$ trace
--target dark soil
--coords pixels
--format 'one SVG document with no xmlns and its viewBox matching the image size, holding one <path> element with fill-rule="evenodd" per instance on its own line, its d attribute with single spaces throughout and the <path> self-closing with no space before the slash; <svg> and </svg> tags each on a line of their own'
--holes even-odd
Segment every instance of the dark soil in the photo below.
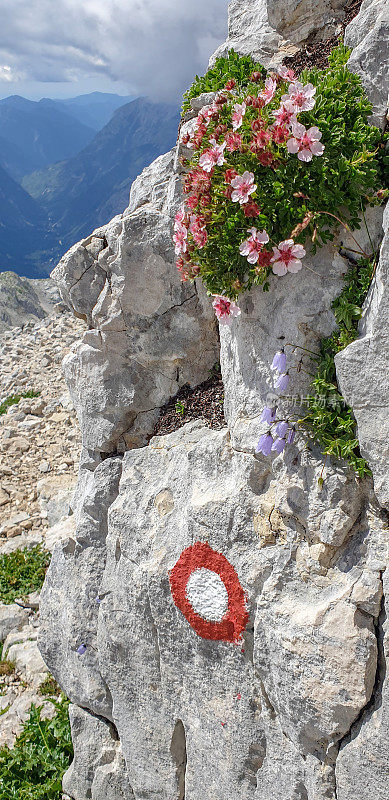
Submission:
<svg viewBox="0 0 389 800">
<path fill-rule="evenodd" d="M 339 43 L 339 37 L 333 36 L 325 40 L 319 41 L 315 40 L 315 33 L 308 38 L 307 42 L 301 50 L 293 56 L 285 59 L 284 63 L 299 73 L 305 68 L 311 68 L 315 67 L 323 69 L 328 67 L 328 57 L 330 53 Z M 345 16 L 341 23 L 342 27 L 342 37 L 346 27 L 359 12 L 362 0 L 349 0 L 345 8 Z"/>
<path fill-rule="evenodd" d="M 191 388 L 188 384 L 181 388 L 177 395 L 166 403 L 161 409 L 161 415 L 155 427 L 153 435 L 163 435 L 173 432 L 189 422 L 195 420 L 201 420 L 211 428 L 218 429 L 225 427 L 225 421 L 223 412 L 224 390 L 219 365 L 212 372 L 211 377 L 195 388 Z"/>
</svg>

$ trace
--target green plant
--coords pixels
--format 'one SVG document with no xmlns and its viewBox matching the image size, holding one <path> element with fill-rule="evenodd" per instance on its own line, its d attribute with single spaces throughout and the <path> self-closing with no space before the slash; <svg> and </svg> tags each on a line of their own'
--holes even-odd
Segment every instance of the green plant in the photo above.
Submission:
<svg viewBox="0 0 389 800">
<path fill-rule="evenodd" d="M 185 414 L 185 406 L 184 402 L 180 401 L 177 401 L 175 405 L 175 409 L 176 413 L 182 416 Z"/>
<path fill-rule="evenodd" d="M 200 275 L 210 293 L 230 299 L 258 284 L 266 290 L 270 288 L 269 278 L 273 271 L 278 276 L 301 268 L 301 260 L 296 265 L 296 259 L 281 272 L 277 261 L 277 247 L 291 241 L 300 259 L 305 253 L 302 244 L 309 240 L 312 251 L 332 239 L 341 222 L 351 230 L 360 228 L 360 213 L 372 200 L 371 196 L 380 179 L 381 133 L 367 122 L 372 108 L 366 97 L 359 77 L 348 71 L 346 64 L 350 51 L 340 44 L 330 56 L 328 70 L 306 70 L 299 76 L 308 100 L 298 114 L 298 129 L 305 131 L 299 144 L 293 121 L 274 124 L 274 114 L 287 108 L 283 99 L 294 86 L 288 77 L 270 76 L 263 84 L 263 70 L 256 73 L 244 89 L 241 83 L 231 91 L 224 91 L 206 117 L 200 113 L 196 122 L 196 130 L 185 138 L 193 153 L 184 182 L 185 207 L 176 218 L 175 241 L 179 269 L 184 280 Z M 234 182 L 244 180 L 249 175 L 250 191 L 246 198 Z M 314 143 L 304 149 L 303 140 L 313 130 Z M 235 130 L 232 129 L 237 108 L 241 110 Z M 236 68 L 240 58 L 234 54 L 233 61 Z"/>
<path fill-rule="evenodd" d="M 263 67 L 255 62 L 251 56 L 241 56 L 231 49 L 226 57 L 220 57 L 216 59 L 214 66 L 210 68 L 204 76 L 200 77 L 196 75 L 194 82 L 188 90 L 184 93 L 182 107 L 184 113 L 190 109 L 190 100 L 198 96 L 203 93 L 214 92 L 224 89 L 225 85 L 228 80 L 235 80 L 238 87 L 243 89 L 250 81 L 250 76 L 255 70 L 259 70 L 264 77 L 265 71 Z"/>
<path fill-rule="evenodd" d="M 36 398 L 40 396 L 40 392 L 35 392 L 31 390 L 24 393 L 15 395 L 11 395 L 4 400 L 0 405 L 0 416 L 6 413 L 10 407 L 14 405 L 19 403 L 21 399 L 30 398 Z"/>
<path fill-rule="evenodd" d="M 345 285 L 340 295 L 333 301 L 332 306 L 338 326 L 336 331 L 329 337 L 322 340 L 320 348 L 315 376 L 312 382 L 313 394 L 306 399 L 307 409 L 300 423 L 306 429 L 310 436 L 322 449 L 324 454 L 343 459 L 348 462 L 360 477 L 371 473 L 366 461 L 360 456 L 356 421 L 352 410 L 345 402 L 338 389 L 334 356 L 358 337 L 358 322 L 362 313 L 362 307 L 372 280 L 376 264 L 376 256 L 369 259 L 363 259 L 357 264 L 351 264 L 345 278 Z"/>
<path fill-rule="evenodd" d="M 53 696 L 60 695 L 61 691 L 60 687 L 52 675 L 48 675 L 44 681 L 40 686 L 38 690 L 39 694 L 45 697 L 48 696 Z"/>
<path fill-rule="evenodd" d="M 25 724 L 13 748 L 3 747 L 0 751 L 0 800 L 60 800 L 62 793 L 62 776 L 69 766 L 73 754 L 68 715 L 68 701 L 63 695 L 58 701 L 50 700 L 56 711 L 53 720 L 41 720 L 41 709 L 32 704 L 29 719 Z"/>
<path fill-rule="evenodd" d="M 0 555 L 0 601 L 6 604 L 10 604 L 17 598 L 23 597 L 34 591 L 39 591 L 43 584 L 47 568 L 50 562 L 51 555 L 39 545 L 37 545 L 29 549 L 17 550 L 12 553 Z"/>
<path fill-rule="evenodd" d="M 15 673 L 15 663 L 8 660 L 1 660 L 0 663 L 0 676 L 7 676 L 11 675 Z"/>
</svg>

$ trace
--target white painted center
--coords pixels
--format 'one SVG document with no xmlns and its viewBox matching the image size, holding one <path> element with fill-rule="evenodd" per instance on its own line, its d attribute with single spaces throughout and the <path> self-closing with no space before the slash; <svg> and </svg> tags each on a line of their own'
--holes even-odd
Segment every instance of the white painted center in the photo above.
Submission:
<svg viewBox="0 0 389 800">
<path fill-rule="evenodd" d="M 202 616 L 206 620 L 212 622 L 221 622 L 228 609 L 228 594 L 225 586 L 219 575 L 213 571 L 205 568 L 198 568 L 192 572 L 187 583 L 186 590 L 186 596 L 195 612 Z"/>
</svg>

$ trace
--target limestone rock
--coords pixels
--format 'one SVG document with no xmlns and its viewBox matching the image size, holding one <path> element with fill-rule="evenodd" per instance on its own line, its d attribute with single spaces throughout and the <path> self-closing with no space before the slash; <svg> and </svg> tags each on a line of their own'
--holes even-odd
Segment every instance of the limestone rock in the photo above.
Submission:
<svg viewBox="0 0 389 800">
<path fill-rule="evenodd" d="M 92 278 L 93 288 L 86 289 L 85 281 L 89 280 L 95 268 L 80 265 L 83 257 L 89 262 L 91 255 L 86 250 L 85 241 L 67 254 L 53 273 L 65 298 L 78 313 L 88 314 L 93 326 L 64 361 L 65 374 L 80 423 L 84 447 L 111 453 L 116 450 L 120 441 L 124 447 L 143 445 L 151 434 L 161 406 L 186 383 L 195 385 L 205 379 L 217 359 L 218 345 L 213 312 L 202 288 L 182 283 L 174 264 L 174 254 L 171 241 L 171 219 L 178 202 L 178 177 L 172 174 L 172 153 L 161 157 L 137 179 L 131 193 L 130 210 L 126 211 L 121 220 L 116 219 L 103 231 L 107 246 L 98 254 L 97 275 L 103 270 L 106 279 L 101 285 Z"/>
<path fill-rule="evenodd" d="M 24 724 L 29 717 L 31 706 L 33 704 L 42 708 L 41 715 L 42 719 L 51 719 L 55 716 L 56 710 L 52 703 L 43 700 L 42 696 L 33 690 L 29 689 L 19 695 L 14 699 L 10 695 L 11 702 L 11 706 L 4 715 L 0 716 L 0 747 L 5 745 L 12 747 L 16 738 L 21 732 Z"/>
<path fill-rule="evenodd" d="M 28 619 L 28 613 L 25 609 L 14 603 L 6 605 L 0 602 L 0 642 L 3 642 L 11 631 L 17 630 L 23 627 Z"/>
<path fill-rule="evenodd" d="M 117 458 L 104 460 L 93 472 L 89 481 L 84 484 L 83 502 L 78 512 L 78 525 L 76 537 L 57 543 L 41 597 L 39 644 L 42 655 L 51 672 L 73 702 L 111 720 L 112 703 L 109 691 L 101 675 L 96 648 L 97 621 L 100 604 L 100 586 L 106 558 L 105 542 L 107 530 L 107 510 L 117 493 L 117 486 L 121 471 L 121 460 Z M 77 652 L 82 643 L 86 645 L 86 652 L 81 655 Z"/>
<path fill-rule="evenodd" d="M 110 507 L 106 567 L 99 584 L 90 554 L 82 569 L 73 569 L 64 583 L 63 557 L 73 559 L 69 545 L 56 550 L 44 594 L 41 646 L 49 667 L 74 699 L 98 714 L 102 704 L 85 678 L 92 680 L 94 651 L 72 660 L 72 678 L 60 665 L 57 591 L 61 591 L 65 614 L 75 619 L 74 607 L 78 610 L 75 643 L 84 640 L 96 648 L 102 678 L 113 701 L 112 718 L 118 731 L 134 796 L 175 797 L 185 763 L 186 796 L 212 798 L 216 790 L 224 796 L 250 797 L 269 781 L 270 757 L 281 759 L 283 730 L 295 748 L 294 763 L 286 767 L 306 789 L 309 800 L 324 798 L 334 779 L 334 757 L 328 760 L 327 752 L 344 736 L 371 697 L 375 678 L 377 647 L 372 617 L 358 611 L 351 593 L 367 570 L 378 578 L 382 568 L 381 533 L 368 526 L 372 559 L 358 543 L 357 529 L 346 549 L 333 546 L 331 571 L 301 573 L 297 554 L 312 535 L 281 510 L 274 541 L 260 547 L 257 516 L 264 513 L 263 492 L 268 480 L 263 464 L 251 455 L 232 449 L 227 431 L 212 432 L 198 423 L 191 423 L 172 435 L 152 439 L 149 447 L 125 453 L 118 497 Z M 206 541 L 232 563 L 248 596 L 250 619 L 242 647 L 200 639 L 173 603 L 167 576 L 183 550 L 196 540 Z M 97 636 L 92 637 L 85 599 L 99 592 Z M 75 554 L 92 541 L 84 529 L 85 541 L 72 548 Z M 70 641 L 62 623 L 60 635 Z M 85 754 L 80 737 L 80 759 Z M 284 797 L 294 797 L 289 787 Z"/>
<path fill-rule="evenodd" d="M 42 541 L 42 534 L 49 520 L 53 523 L 69 511 L 72 488 L 76 481 L 76 469 L 79 456 L 79 432 L 76 425 L 76 419 L 60 368 L 61 361 L 71 345 L 81 334 L 85 327 L 68 312 L 50 315 L 37 322 L 28 323 L 22 328 L 0 333 L 0 348 L 1 402 L 11 396 L 34 392 L 38 397 L 24 397 L 0 417 L 0 531 L 17 539 L 17 546 L 29 546 L 31 541 Z M 49 496 L 38 498 L 37 484 L 44 477 L 44 484 L 53 486 Z M 14 448 L 16 439 L 24 439 L 28 445 L 24 453 Z M 47 354 L 49 365 L 42 369 L 42 355 Z M 1 539 L 0 548 L 3 552 L 9 546 Z M 1 505 L 3 491 L 8 501 Z M 21 538 L 28 529 L 30 537 Z"/>
<path fill-rule="evenodd" d="M 3 649 L 3 657 L 15 664 L 16 668 L 27 682 L 31 684 L 36 684 L 35 677 L 38 676 L 37 685 L 41 683 L 40 677 L 46 674 L 48 670 L 37 647 L 37 641 L 38 629 L 36 625 L 29 623 L 19 630 L 14 630 L 8 634 L 4 642 Z"/>
<path fill-rule="evenodd" d="M 383 605 L 379 623 L 379 667 L 376 692 L 372 702 L 343 742 L 337 761 L 336 771 L 338 800 L 353 800 L 356 796 L 368 800 L 386 800 L 388 780 L 387 772 L 388 760 L 389 716 L 389 684 L 386 667 L 389 657 L 388 614 L 389 610 L 387 606 Z M 388 598 L 388 572 L 384 577 L 385 597 Z"/>
<path fill-rule="evenodd" d="M 88 797 L 95 800 L 131 800 L 134 796 L 128 782 L 125 763 L 121 751 L 120 741 L 112 724 L 106 722 L 101 718 L 96 717 L 85 710 L 71 704 L 69 711 L 73 739 L 79 743 L 73 763 L 65 775 L 63 781 L 63 789 L 75 800 L 84 800 Z"/>
<path fill-rule="evenodd" d="M 335 357 L 338 381 L 343 395 L 352 408 L 358 422 L 358 436 L 362 454 L 367 460 L 373 472 L 376 495 L 383 506 L 389 508 L 389 380 L 387 362 L 389 339 L 387 321 L 389 310 L 389 206 L 387 206 L 384 218 L 385 236 L 382 245 L 380 259 L 372 286 L 365 304 L 363 317 L 360 326 L 361 336 Z"/>
<path fill-rule="evenodd" d="M 26 547 L 30 549 L 38 545 L 43 545 L 43 536 L 42 534 L 27 532 L 29 533 L 22 533 L 10 539 L 0 540 L 0 553 L 3 555 L 7 555 L 20 549 L 24 549 Z"/>
<path fill-rule="evenodd" d="M 48 550 L 52 552 L 56 543 L 64 539 L 74 538 L 75 530 L 75 519 L 74 515 L 61 518 L 56 524 L 45 530 L 44 537 L 44 547 Z"/>
<path fill-rule="evenodd" d="M 69 514 L 70 509 L 76 483 L 76 475 L 70 475 L 65 477 L 61 475 L 57 475 L 39 480 L 37 486 L 38 497 L 42 515 L 47 521 L 49 526 L 53 526 Z"/>
<path fill-rule="evenodd" d="M 380 127 L 384 126 L 386 113 L 389 103 L 389 77 L 387 65 L 388 57 L 389 21 L 389 9 L 387 0 L 363 0 L 359 13 L 346 28 L 345 37 L 345 44 L 353 49 L 348 65 L 350 70 L 359 74 L 369 98 L 373 105 L 373 113 L 372 122 Z"/>
<path fill-rule="evenodd" d="M 31 279 L 22 277 L 10 271 L 0 273 L 0 333 L 14 326 L 19 326 L 31 321 L 35 322 L 54 312 L 55 306 L 60 299 L 59 293 L 53 281 L 49 279 Z"/>
<path fill-rule="evenodd" d="M 258 61 L 267 68 L 281 63 L 285 55 L 292 55 L 299 49 L 290 42 L 285 41 L 282 37 L 269 22 L 267 0 L 233 0 L 229 3 L 228 24 L 228 37 L 226 42 L 217 49 L 210 59 L 210 65 L 213 65 L 217 57 L 226 55 L 230 48 L 244 55 L 251 55 L 254 60 Z"/>
<path fill-rule="evenodd" d="M 63 300 L 74 312 L 80 318 L 88 322 L 91 322 L 91 311 L 105 283 L 105 272 L 100 268 L 94 255 L 86 248 L 90 240 L 84 240 L 83 242 L 75 245 L 65 254 L 57 266 L 52 276 L 61 292 Z"/>
<path fill-rule="evenodd" d="M 343 353 L 345 394 L 355 409 L 363 446 L 374 471 L 375 495 L 370 478 L 359 482 L 344 464 L 328 459 L 323 486 L 320 450 L 297 441 L 285 454 L 269 459 L 254 455 L 264 403 L 275 399 L 270 364 L 275 351 L 287 342 L 314 350 L 336 327 L 330 303 L 340 293 L 348 263 L 331 246 L 307 257 L 300 276 L 272 277 L 270 293 L 257 289 L 241 298 L 242 315 L 221 332 L 221 358 L 225 392 L 226 429 L 215 432 L 195 422 L 170 435 L 149 440 L 161 404 L 186 382 L 194 385 L 204 378 L 219 349 L 209 302 L 200 287 L 179 284 L 171 247 L 171 218 L 181 198 L 179 176 L 183 151 L 181 142 L 176 151 L 159 157 L 133 184 L 129 209 L 69 251 L 55 272 L 62 294 L 76 314 L 88 320 L 89 329 L 65 361 L 66 375 L 82 429 L 83 443 L 78 484 L 73 503 L 75 532 L 56 544 L 41 599 L 40 649 L 45 662 L 75 706 L 71 713 L 75 760 L 64 781 L 64 792 L 73 799 L 200 800 L 264 800 L 276 796 L 286 800 L 351 800 L 356 786 L 361 800 L 382 799 L 382 770 L 387 758 L 385 656 L 383 613 L 388 523 L 380 505 L 385 497 L 384 445 L 374 445 L 382 398 L 379 380 L 383 366 L 377 347 L 384 311 L 384 267 L 380 266 L 361 326 L 361 338 Z M 232 47 L 274 66 L 293 53 L 303 37 L 334 28 L 343 15 L 344 3 L 327 0 L 318 3 L 263 0 L 233 0 L 230 6 L 229 38 L 221 53 Z M 211 550 L 219 570 L 228 562 L 228 581 L 200 569 L 189 589 L 181 569 L 183 554 L 196 543 Z M 360 20 L 357 24 L 356 51 L 367 37 L 366 84 L 382 92 L 374 71 L 384 27 L 379 23 L 372 45 Z M 307 390 L 310 377 L 299 371 L 293 380 L 294 408 Z M 380 210 L 372 210 L 368 229 L 375 247 L 381 242 Z M 223 617 L 238 605 L 246 624 L 241 640 L 232 636 L 237 617 Z M 364 435 L 362 412 L 373 395 L 375 423 Z M 4 443 L 6 453 L 20 432 L 14 425 Z M 358 233 L 362 247 L 370 245 L 363 227 Z M 354 248 L 342 233 L 334 244 Z M 350 356 L 369 343 L 359 361 Z M 181 595 L 172 590 L 176 569 Z M 186 606 L 188 591 L 194 603 L 194 613 Z M 279 409 L 290 414 L 285 398 Z M 191 125 L 191 110 L 181 130 Z"/>
<path fill-rule="evenodd" d="M 312 34 L 324 29 L 327 37 L 336 30 L 337 26 L 344 16 L 344 0 L 320 0 L 316 2 L 312 0 L 279 0 L 267 0 L 267 8 L 269 23 L 279 34 L 295 43 L 303 42 Z"/>
</svg>

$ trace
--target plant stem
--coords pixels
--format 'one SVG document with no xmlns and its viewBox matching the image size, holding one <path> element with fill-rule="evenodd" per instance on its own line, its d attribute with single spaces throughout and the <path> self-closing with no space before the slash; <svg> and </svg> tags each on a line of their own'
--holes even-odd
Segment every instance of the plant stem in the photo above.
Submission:
<svg viewBox="0 0 389 800">
<path fill-rule="evenodd" d="M 357 245 L 360 249 L 359 252 L 360 252 L 367 258 L 369 257 L 367 253 L 361 249 L 359 244 L 358 242 L 353 235 L 349 226 L 336 215 L 330 212 L 324 211 L 318 211 L 317 214 L 328 215 L 330 216 L 339 222 L 348 232 L 353 240 Z"/>
</svg>

